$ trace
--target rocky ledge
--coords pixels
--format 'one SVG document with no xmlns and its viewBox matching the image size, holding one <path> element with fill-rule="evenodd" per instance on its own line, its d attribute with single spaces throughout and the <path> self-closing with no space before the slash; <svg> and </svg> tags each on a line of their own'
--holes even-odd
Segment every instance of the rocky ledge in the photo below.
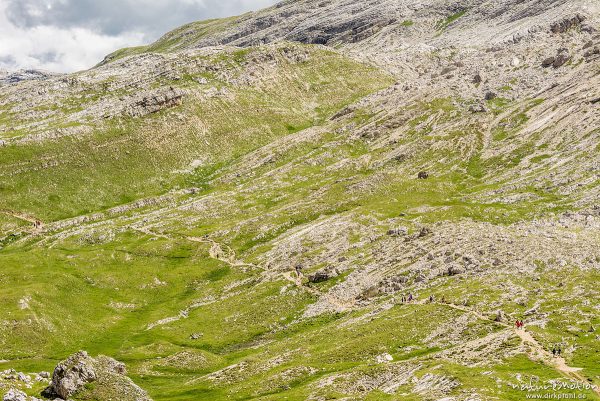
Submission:
<svg viewBox="0 0 600 401">
<path fill-rule="evenodd" d="M 42 395 L 48 398 L 65 400 L 73 398 L 130 401 L 152 401 L 144 391 L 126 376 L 126 368 L 124 364 L 106 356 L 91 357 L 84 351 L 80 351 L 58 364 L 53 373 L 51 382 Z M 20 398 L 5 399 L 3 401 L 20 401 Z"/>
</svg>

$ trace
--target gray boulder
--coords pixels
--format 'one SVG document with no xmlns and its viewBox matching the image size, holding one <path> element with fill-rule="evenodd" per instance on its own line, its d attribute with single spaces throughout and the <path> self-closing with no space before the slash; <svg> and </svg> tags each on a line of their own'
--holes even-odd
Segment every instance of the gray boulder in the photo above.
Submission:
<svg viewBox="0 0 600 401">
<path fill-rule="evenodd" d="M 547 58 L 542 61 L 542 67 L 547 68 L 553 65 L 556 59 L 556 58 L 552 56 Z"/>
<path fill-rule="evenodd" d="M 19 390 L 15 389 L 11 389 L 3 396 L 3 401 L 27 401 L 27 395 L 23 392 Z"/>
<path fill-rule="evenodd" d="M 400 227 L 388 230 L 387 235 L 392 236 L 404 236 L 408 235 L 409 231 L 407 227 L 402 226 Z"/>
<path fill-rule="evenodd" d="M 80 351 L 57 365 L 53 373 L 51 385 L 50 384 L 51 393 L 59 396 L 65 400 L 75 393 L 85 385 L 94 381 L 97 379 L 96 373 L 94 367 L 94 360 L 84 351 Z"/>
<path fill-rule="evenodd" d="M 463 274 L 467 271 L 463 267 L 455 263 L 453 263 L 448 267 L 447 271 L 449 276 L 453 276 Z"/>
<path fill-rule="evenodd" d="M 571 56 L 566 52 L 560 52 L 556 57 L 552 65 L 554 68 L 558 68 L 562 66 L 571 60 Z"/>
<path fill-rule="evenodd" d="M 137 95 L 133 99 L 129 99 L 125 108 L 125 113 L 132 117 L 139 117 L 158 112 L 165 109 L 175 107 L 181 105 L 186 92 L 181 89 L 172 87 L 167 88 L 161 88 L 154 90 L 150 90 Z"/>
<path fill-rule="evenodd" d="M 394 293 L 403 289 L 408 280 L 407 276 L 397 275 L 398 276 L 389 277 L 380 282 L 379 287 L 379 292 L 384 293 Z"/>
<path fill-rule="evenodd" d="M 308 278 L 309 282 L 314 283 L 318 283 L 322 282 L 327 281 L 338 276 L 339 272 L 335 268 L 331 267 L 326 268 L 318 271 L 308 276 Z"/>
<path fill-rule="evenodd" d="M 586 20 L 585 16 L 579 15 L 567 17 L 562 20 L 558 21 L 551 25 L 550 31 L 555 34 L 560 34 L 579 27 L 582 25 L 580 24 Z"/>
<path fill-rule="evenodd" d="M 485 94 L 485 100 L 488 101 L 492 100 L 497 98 L 497 94 L 493 92 L 490 91 Z"/>
<path fill-rule="evenodd" d="M 105 398 L 123 401 L 151 401 L 146 392 L 132 382 L 126 375 L 126 369 L 124 364 L 106 356 L 100 356 L 94 359 L 84 351 L 80 351 L 58 364 L 53 373 L 51 383 L 44 393 L 46 397 L 58 397 L 65 399 L 75 396 L 87 399 L 96 399 Z M 93 387 L 85 386 L 91 382 L 95 383 Z"/>
<path fill-rule="evenodd" d="M 571 60 L 572 58 L 567 49 L 561 49 L 557 52 L 556 56 L 552 56 L 547 58 L 542 61 L 542 67 L 547 68 L 552 67 L 556 69 L 561 67 Z"/>
<path fill-rule="evenodd" d="M 487 112 L 487 108 L 482 104 L 481 103 L 477 103 L 477 104 L 472 105 L 469 107 L 469 111 L 472 113 L 483 113 Z"/>
</svg>

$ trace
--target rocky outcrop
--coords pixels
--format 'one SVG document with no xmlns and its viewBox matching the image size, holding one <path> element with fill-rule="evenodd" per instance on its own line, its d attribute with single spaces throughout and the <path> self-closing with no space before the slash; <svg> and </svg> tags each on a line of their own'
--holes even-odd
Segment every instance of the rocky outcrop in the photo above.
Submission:
<svg viewBox="0 0 600 401">
<path fill-rule="evenodd" d="M 555 23 L 551 25 L 551 33 L 558 34 L 567 32 L 568 30 L 580 27 L 582 22 L 585 21 L 585 17 L 581 15 L 574 15 L 576 16 L 566 18 Z"/>
<path fill-rule="evenodd" d="M 84 351 L 80 351 L 58 364 L 53 373 L 51 384 L 45 391 L 46 396 L 67 399 L 75 395 L 85 394 L 96 398 L 92 399 L 118 399 L 122 401 L 149 401 L 150 399 L 147 394 L 127 377 L 125 365 L 109 357 L 101 356 L 95 359 L 91 357 Z M 90 383 L 96 383 L 91 388 L 86 385 Z"/>
<path fill-rule="evenodd" d="M 402 226 L 400 227 L 394 228 L 387 231 L 387 235 L 395 237 L 401 237 L 405 236 L 409 234 L 409 231 L 407 227 Z"/>
<path fill-rule="evenodd" d="M 185 94 L 183 90 L 172 87 L 149 91 L 136 95 L 124 108 L 126 114 L 132 117 L 142 117 L 142 116 L 158 112 L 165 109 L 175 107 L 181 105 Z"/>
<path fill-rule="evenodd" d="M 3 397 L 2 401 L 43 401 L 37 397 L 29 396 L 24 392 L 20 390 L 13 388 L 12 388 L 8 390 Z"/>
<path fill-rule="evenodd" d="M 571 60 L 572 58 L 567 49 L 560 49 L 556 55 L 544 59 L 542 63 L 542 67 L 546 68 L 551 67 L 557 68 L 561 67 Z"/>
<path fill-rule="evenodd" d="M 308 44 L 316 44 L 327 45 L 335 42 L 356 43 L 366 39 L 374 35 L 386 27 L 395 23 L 397 19 L 385 17 L 384 15 L 376 16 L 366 15 L 362 18 L 354 19 L 347 21 L 340 20 L 335 23 L 328 26 L 320 27 L 290 34 L 286 39 Z"/>
<path fill-rule="evenodd" d="M 3 401 L 28 401 L 28 399 L 27 395 L 23 392 L 19 390 L 14 389 L 10 389 L 3 397 Z"/>
<path fill-rule="evenodd" d="M 331 266 L 324 269 L 318 271 L 308 276 L 308 278 L 309 282 L 314 283 L 318 283 L 327 281 L 338 276 L 339 274 L 338 270 Z"/>
<path fill-rule="evenodd" d="M 5 84 L 13 84 L 25 81 L 37 80 L 36 81 L 46 80 L 53 77 L 59 76 L 59 74 L 56 74 L 37 70 L 33 70 L 21 70 L 12 72 L 6 71 L 0 71 L 0 85 Z"/>
<path fill-rule="evenodd" d="M 406 284 L 408 280 L 406 276 L 400 275 L 395 276 L 386 278 L 387 279 L 382 280 L 378 287 L 379 287 L 379 292 L 384 293 L 394 293 L 403 289 Z"/>
<path fill-rule="evenodd" d="M 87 353 L 82 351 L 69 357 L 69 358 L 58 364 L 53 373 L 51 384 L 48 389 L 48 393 L 56 395 L 64 399 L 68 398 L 84 387 L 87 384 L 96 381 L 97 377 L 94 366 L 95 362 Z"/>
</svg>

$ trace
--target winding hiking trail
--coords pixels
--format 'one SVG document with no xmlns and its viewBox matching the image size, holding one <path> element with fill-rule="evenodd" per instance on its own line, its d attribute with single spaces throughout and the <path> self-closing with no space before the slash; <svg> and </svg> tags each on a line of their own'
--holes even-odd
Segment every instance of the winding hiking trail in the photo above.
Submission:
<svg viewBox="0 0 600 401">
<path fill-rule="evenodd" d="M 236 253 L 230 246 L 222 244 L 208 237 L 176 236 L 163 233 L 157 233 L 146 227 L 132 227 L 137 231 L 153 237 L 173 240 L 182 238 L 191 242 L 211 245 L 208 252 L 209 257 L 227 264 L 232 267 L 245 269 L 262 270 L 265 280 L 280 275 L 278 272 L 270 272 L 262 266 L 245 262 L 237 257 Z M 514 330 L 515 333 L 527 347 L 527 353 L 533 359 L 553 368 L 565 377 L 571 380 L 582 383 L 591 383 L 580 372 L 582 368 L 568 366 L 564 358 L 554 356 L 548 351 L 534 338 L 532 334 L 524 329 L 513 329 L 512 325 L 504 322 L 494 322 L 498 324 L 504 326 L 506 330 Z M 289 271 L 281 274 L 285 280 L 334 306 L 340 311 L 346 311 L 351 309 L 356 305 L 355 301 L 350 302 L 342 300 L 328 293 L 303 284 L 302 276 L 298 276 Z M 216 299 L 211 301 L 196 303 L 181 311 L 177 316 L 167 317 L 151 324 L 147 327 L 147 331 L 158 326 L 171 323 L 186 317 L 192 309 L 219 301 Z M 468 307 L 449 303 L 441 303 L 434 300 L 434 303 L 472 315 L 481 320 L 489 321 L 490 318 Z M 0 214 L 5 214 L 34 224 L 40 220 L 26 214 L 5 210 L 0 210 Z M 414 305 L 422 305 L 430 303 L 428 299 L 411 301 Z M 594 386 L 593 390 L 600 398 L 600 388 Z"/>
<path fill-rule="evenodd" d="M 251 263 L 247 263 L 238 259 L 234 250 L 228 245 L 223 246 L 223 245 L 207 237 L 184 237 L 189 241 L 199 243 L 205 243 L 210 245 L 209 256 L 214 259 L 218 260 L 236 268 L 247 268 L 264 270 L 263 267 Z"/>
<path fill-rule="evenodd" d="M 548 351 L 533 337 L 531 333 L 523 329 L 515 331 L 524 343 L 529 345 L 533 352 L 531 355 L 542 361 L 545 364 L 553 367 L 567 378 L 583 383 L 589 383 L 586 377 L 579 373 L 583 369 L 574 367 L 568 366 L 564 358 L 554 356 Z M 596 387 L 593 387 L 594 392 L 600 397 L 600 388 Z"/>
<path fill-rule="evenodd" d="M 261 266 L 245 262 L 238 259 L 235 252 L 230 246 L 221 244 L 207 237 L 186 237 L 187 240 L 199 243 L 205 243 L 210 245 L 209 256 L 214 259 L 221 261 L 235 268 L 247 268 L 263 270 L 268 277 L 269 271 Z M 294 277 L 293 272 L 286 272 L 282 274 L 286 280 L 292 282 L 298 287 L 307 291 L 318 298 L 324 297 L 326 301 L 342 311 L 352 308 L 356 304 L 353 302 L 345 302 L 327 293 L 324 293 L 314 288 L 302 284 L 301 277 Z"/>
<path fill-rule="evenodd" d="M 517 334 L 524 344 L 529 345 L 528 354 L 532 359 L 541 361 L 545 364 L 554 368 L 561 374 L 570 379 L 583 383 L 589 383 L 586 377 L 578 373 L 582 368 L 571 367 L 567 365 L 565 359 L 561 357 L 555 357 L 548 351 L 535 339 L 531 333 L 524 329 L 514 329 L 514 332 Z M 464 312 L 472 314 L 480 319 L 489 320 L 489 318 L 469 308 L 453 304 L 446 303 L 442 305 Z M 512 325 L 502 322 L 495 322 L 509 329 L 512 329 Z M 593 389 L 599 397 L 600 395 L 600 388 L 596 387 Z"/>
<path fill-rule="evenodd" d="M 43 224 L 40 219 L 25 213 L 9 210 L 0 210 L 0 214 L 3 214 L 32 224 L 41 223 Z"/>
<path fill-rule="evenodd" d="M 207 237 L 174 236 L 162 233 L 157 233 L 145 227 L 131 227 L 135 230 L 144 234 L 158 238 L 173 240 L 183 238 L 191 242 L 209 244 L 210 246 L 209 252 L 209 257 L 213 259 L 218 260 L 231 266 L 237 268 L 248 268 L 265 270 L 260 266 L 245 262 L 238 259 L 234 250 L 230 246 L 226 245 L 225 246 Z"/>
<path fill-rule="evenodd" d="M 552 367 L 567 378 L 582 383 L 589 383 L 586 377 L 579 373 L 583 369 L 574 367 L 568 366 L 564 358 L 552 356 L 532 335 L 532 334 L 524 329 L 513 329 L 511 324 L 500 322 L 494 322 L 505 327 L 505 330 L 514 330 L 524 344 L 528 345 L 528 354 L 532 359 L 540 361 L 548 366 Z M 326 302 L 338 308 L 343 311 L 348 310 L 355 306 L 355 302 L 345 302 L 338 299 L 330 294 L 322 292 L 310 286 L 303 285 L 302 280 L 302 276 L 298 276 L 291 272 L 284 272 L 283 276 L 286 280 L 307 291 L 318 298 L 324 298 Z M 237 267 L 249 266 L 256 267 L 258 266 L 238 261 L 234 251 L 227 245 L 224 251 L 222 245 L 210 239 L 206 238 L 186 237 L 191 241 L 211 244 L 210 255 L 211 257 Z M 490 318 L 468 307 L 449 303 L 441 303 L 433 302 L 465 313 L 473 314 L 476 318 L 489 322 Z M 413 304 L 422 305 L 428 303 L 427 299 L 413 302 Z M 597 387 L 593 387 L 593 391 L 600 397 L 600 389 Z"/>
<path fill-rule="evenodd" d="M 568 366 L 564 358 L 554 356 L 548 351 L 535 339 L 531 333 L 524 329 L 514 329 L 514 332 L 517 334 L 524 344 L 529 345 L 528 354 L 532 359 L 541 361 L 545 364 L 554 368 L 565 377 L 578 382 L 590 384 L 586 377 L 579 373 L 583 369 L 575 367 Z M 477 317 L 484 320 L 489 320 L 489 318 L 469 308 L 452 304 L 442 304 L 451 308 L 475 315 Z M 511 330 L 513 325 L 501 322 L 495 322 Z M 600 388 L 594 386 L 593 390 L 600 397 Z"/>
<path fill-rule="evenodd" d="M 237 257 L 236 253 L 230 246 L 222 244 L 208 237 L 192 237 L 188 236 L 184 239 L 196 243 L 201 243 L 210 245 L 209 253 L 209 257 L 227 264 L 231 267 L 236 268 L 259 270 L 263 270 L 266 279 L 271 278 L 270 272 L 262 266 L 242 261 Z M 298 287 L 303 289 L 318 298 L 324 297 L 327 302 L 342 311 L 350 309 L 355 306 L 355 302 L 345 302 L 327 293 L 324 293 L 312 287 L 303 285 L 301 281 L 301 277 L 294 277 L 292 272 L 286 272 L 282 274 L 286 280 L 292 282 Z M 146 228 L 136 228 L 136 230 L 151 236 L 168 239 L 174 239 L 174 237 L 164 234 L 156 233 Z"/>
</svg>

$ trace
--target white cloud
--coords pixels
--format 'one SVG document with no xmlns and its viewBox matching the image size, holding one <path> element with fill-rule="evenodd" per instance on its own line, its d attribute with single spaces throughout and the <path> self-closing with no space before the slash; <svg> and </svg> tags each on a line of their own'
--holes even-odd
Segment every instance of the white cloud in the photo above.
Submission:
<svg viewBox="0 0 600 401">
<path fill-rule="evenodd" d="M 89 68 L 101 61 L 104 56 L 120 48 L 139 45 L 151 42 L 170 29 L 191 21 L 237 14 L 271 5 L 275 0 L 73 0 L 0 0 L 0 69 L 39 69 L 58 72 L 70 72 Z"/>
<path fill-rule="evenodd" d="M 76 28 L 68 30 L 45 26 L 28 29 L 17 29 L 0 21 L 0 68 L 9 69 L 38 69 L 59 72 L 69 72 L 87 69 L 101 61 L 103 57 L 116 49 L 143 43 L 144 35 L 133 33 L 124 34 L 114 37 L 98 34 L 86 29 Z"/>
</svg>

